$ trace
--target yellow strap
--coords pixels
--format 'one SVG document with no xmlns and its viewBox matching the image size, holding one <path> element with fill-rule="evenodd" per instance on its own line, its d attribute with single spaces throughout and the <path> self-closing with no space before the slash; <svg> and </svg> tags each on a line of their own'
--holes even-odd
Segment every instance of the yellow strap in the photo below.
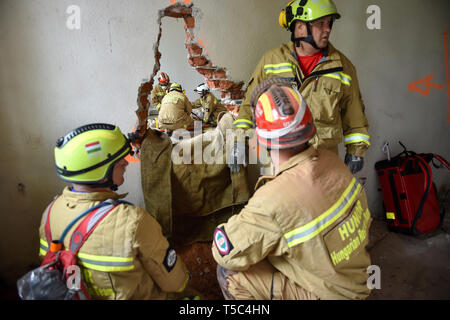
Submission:
<svg viewBox="0 0 450 320">
<path fill-rule="evenodd" d="M 391 220 L 395 220 L 395 213 L 391 212 L 386 212 L 386 218 Z"/>
</svg>

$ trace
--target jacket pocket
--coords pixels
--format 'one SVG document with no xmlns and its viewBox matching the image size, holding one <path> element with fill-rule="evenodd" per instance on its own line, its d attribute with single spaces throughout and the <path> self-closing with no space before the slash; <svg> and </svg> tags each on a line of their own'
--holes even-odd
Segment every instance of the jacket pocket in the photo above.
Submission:
<svg viewBox="0 0 450 320">
<path fill-rule="evenodd" d="M 338 80 L 321 77 L 318 82 L 316 89 L 312 89 L 311 94 L 310 104 L 309 106 L 313 115 L 314 120 L 321 123 L 328 124 L 337 124 L 340 119 L 340 109 L 339 102 L 341 94 L 341 84 Z"/>
</svg>

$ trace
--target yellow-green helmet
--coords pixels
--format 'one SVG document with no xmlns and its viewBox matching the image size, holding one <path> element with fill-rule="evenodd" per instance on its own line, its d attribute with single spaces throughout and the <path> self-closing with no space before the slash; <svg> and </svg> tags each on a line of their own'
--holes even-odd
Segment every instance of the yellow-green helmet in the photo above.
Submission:
<svg viewBox="0 0 450 320">
<path fill-rule="evenodd" d="M 300 20 L 301 21 L 310 22 L 326 16 L 333 15 L 338 19 L 340 18 L 340 14 L 338 14 L 337 9 L 335 5 L 332 0 L 292 0 L 287 4 L 285 9 L 280 12 L 279 18 L 279 22 L 280 26 L 284 28 L 289 29 L 294 21 Z"/>
<path fill-rule="evenodd" d="M 173 83 L 170 85 L 169 92 L 174 91 L 182 92 L 183 91 L 181 85 L 177 83 Z"/>
<path fill-rule="evenodd" d="M 70 132 L 64 136 L 58 139 L 54 151 L 57 174 L 62 180 L 74 183 L 96 186 L 106 186 L 111 187 L 114 191 L 112 180 L 112 170 L 115 163 L 129 154 L 131 150 L 131 145 L 129 140 L 123 135 L 118 127 L 114 125 L 101 123 L 95 123 L 80 127 Z M 107 182 L 102 181 L 106 178 Z"/>
</svg>

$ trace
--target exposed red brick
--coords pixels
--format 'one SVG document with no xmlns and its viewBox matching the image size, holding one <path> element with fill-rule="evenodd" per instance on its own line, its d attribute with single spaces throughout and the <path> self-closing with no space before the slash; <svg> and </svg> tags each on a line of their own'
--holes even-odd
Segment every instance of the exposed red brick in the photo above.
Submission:
<svg viewBox="0 0 450 320">
<path fill-rule="evenodd" d="M 230 90 L 232 88 L 234 89 L 236 85 L 233 81 L 225 80 L 220 80 L 219 83 L 219 87 L 224 90 Z"/>
<path fill-rule="evenodd" d="M 233 92 L 241 90 L 244 84 L 244 81 L 243 83 L 242 81 L 237 83 L 233 82 L 235 84 L 230 88 Z"/>
<path fill-rule="evenodd" d="M 187 48 L 189 54 L 192 55 L 198 55 L 202 54 L 203 49 L 199 46 L 195 44 L 186 44 L 186 48 Z"/>
<path fill-rule="evenodd" d="M 191 66 L 203 66 L 207 65 L 209 61 L 206 57 L 202 56 L 197 56 L 195 57 L 189 57 L 188 62 Z"/>
<path fill-rule="evenodd" d="M 206 82 L 209 88 L 214 89 L 221 89 L 219 85 L 220 83 L 220 81 L 218 80 L 206 80 Z"/>
<path fill-rule="evenodd" d="M 196 69 L 197 71 L 205 77 L 209 79 L 213 77 L 213 69 L 197 68 Z"/>
<path fill-rule="evenodd" d="M 227 91 L 221 91 L 221 99 L 230 99 L 231 96 L 229 92 Z"/>
<path fill-rule="evenodd" d="M 185 24 L 185 28 L 194 28 L 195 26 L 195 18 L 191 16 L 187 17 L 184 18 Z"/>
<path fill-rule="evenodd" d="M 218 69 L 218 70 L 214 72 L 214 78 L 225 78 L 227 77 L 226 72 L 224 69 Z"/>
<path fill-rule="evenodd" d="M 229 93 L 230 97 L 229 98 L 233 100 L 242 99 L 244 98 L 244 91 L 240 91 L 241 90 L 237 91 L 230 91 Z"/>
<path fill-rule="evenodd" d="M 164 12 L 164 16 L 166 16 L 176 18 L 182 18 L 192 16 L 192 11 L 191 7 L 187 7 L 183 5 L 177 4 L 165 8 Z"/>
</svg>

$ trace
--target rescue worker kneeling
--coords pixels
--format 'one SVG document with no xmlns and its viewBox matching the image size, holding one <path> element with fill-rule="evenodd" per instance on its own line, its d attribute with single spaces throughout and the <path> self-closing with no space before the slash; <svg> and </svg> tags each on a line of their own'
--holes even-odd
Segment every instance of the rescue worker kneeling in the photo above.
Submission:
<svg viewBox="0 0 450 320">
<path fill-rule="evenodd" d="M 364 190 L 341 159 L 333 152 L 326 150 L 317 150 L 307 144 L 316 132 L 311 113 L 300 93 L 282 78 L 272 78 L 259 84 L 252 93 L 251 102 L 255 120 L 258 143 L 269 150 L 276 172 L 274 176 L 261 177 L 258 181 L 255 194 L 241 212 L 216 228 L 212 247 L 213 255 L 218 264 L 217 276 L 225 299 L 364 299 L 371 293 L 366 284 L 368 276 L 366 271 L 371 262 L 366 248 L 371 218 Z"/>
<path fill-rule="evenodd" d="M 170 132 L 177 129 L 182 128 L 186 129 L 188 127 L 193 125 L 194 120 L 191 118 L 192 106 L 189 100 L 183 92 L 181 85 L 176 83 L 172 83 L 169 90 L 168 94 L 166 94 L 162 100 L 160 109 L 158 117 L 159 127 L 165 129 Z"/>
<path fill-rule="evenodd" d="M 100 222 L 80 249 L 77 256 L 77 263 L 92 299 L 166 299 L 179 297 L 176 293 L 184 291 L 189 282 L 190 276 L 185 265 L 162 234 L 160 224 L 145 210 L 124 201 L 112 209 Z M 128 163 L 125 158 L 131 151 L 131 144 L 116 125 L 95 123 L 77 128 L 58 140 L 54 152 L 58 178 L 71 183 L 44 212 L 39 230 L 40 236 L 40 256 L 44 257 L 49 248 L 45 229 L 47 218 L 50 222 L 51 239 L 59 239 L 64 229 L 82 212 L 108 199 L 117 200 L 124 198 L 127 194 L 119 194 L 115 192 L 124 182 L 124 174 Z M 72 226 L 64 240 L 64 248 L 69 248 L 69 243 L 72 233 L 81 221 Z"/>
</svg>

